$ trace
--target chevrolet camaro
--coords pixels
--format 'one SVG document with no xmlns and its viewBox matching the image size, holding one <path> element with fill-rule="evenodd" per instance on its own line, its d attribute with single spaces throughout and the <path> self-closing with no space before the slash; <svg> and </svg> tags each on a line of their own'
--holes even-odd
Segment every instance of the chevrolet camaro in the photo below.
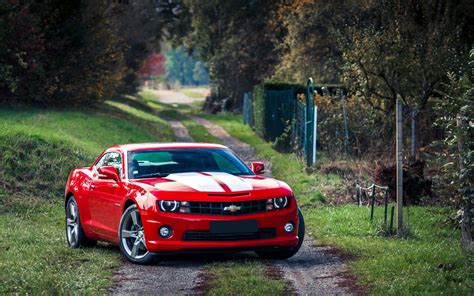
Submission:
<svg viewBox="0 0 474 296">
<path fill-rule="evenodd" d="M 226 251 L 254 251 L 263 258 L 276 259 L 286 259 L 297 253 L 304 239 L 304 221 L 291 188 L 284 182 L 263 176 L 264 164 L 260 162 L 252 162 L 249 167 L 230 149 L 222 145 L 190 143 L 151 143 L 118 145 L 106 149 L 91 166 L 72 170 L 67 181 L 65 192 L 66 234 L 68 245 L 74 248 L 95 244 L 99 240 L 117 244 L 125 257 L 133 263 L 147 264 L 153 261 L 157 254 Z"/>
</svg>

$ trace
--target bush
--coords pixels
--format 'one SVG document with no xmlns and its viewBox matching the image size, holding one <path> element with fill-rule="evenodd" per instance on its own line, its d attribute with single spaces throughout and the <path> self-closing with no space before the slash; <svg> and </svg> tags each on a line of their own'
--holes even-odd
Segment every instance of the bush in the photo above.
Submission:
<svg viewBox="0 0 474 296">
<path fill-rule="evenodd" d="M 420 204 L 423 197 L 431 197 L 432 195 L 431 189 L 432 185 L 432 181 L 424 177 L 424 170 L 425 162 L 418 160 L 403 166 L 403 178 L 404 204 Z M 376 184 L 389 187 L 390 198 L 395 199 L 396 197 L 396 164 L 378 164 L 373 172 L 372 179 Z"/>
</svg>

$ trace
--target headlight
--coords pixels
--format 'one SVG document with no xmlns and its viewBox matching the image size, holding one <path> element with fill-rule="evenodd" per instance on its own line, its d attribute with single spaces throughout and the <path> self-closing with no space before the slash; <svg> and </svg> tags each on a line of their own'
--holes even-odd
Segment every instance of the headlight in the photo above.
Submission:
<svg viewBox="0 0 474 296">
<path fill-rule="evenodd" d="M 159 206 L 162 212 L 176 212 L 179 210 L 180 206 L 180 202 L 176 201 L 166 201 L 163 200 L 159 201 Z"/>
<path fill-rule="evenodd" d="M 278 197 L 273 199 L 274 206 L 276 209 L 280 209 L 286 207 L 288 203 L 288 198 L 286 197 Z"/>
<path fill-rule="evenodd" d="M 279 198 L 275 198 L 267 199 L 266 206 L 266 210 L 280 209 L 284 208 L 288 206 L 288 197 L 277 197 Z"/>
</svg>

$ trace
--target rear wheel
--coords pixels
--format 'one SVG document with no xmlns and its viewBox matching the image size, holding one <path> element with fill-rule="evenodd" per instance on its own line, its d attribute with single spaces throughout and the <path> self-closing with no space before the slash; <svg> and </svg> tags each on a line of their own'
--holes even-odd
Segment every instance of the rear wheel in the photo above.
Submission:
<svg viewBox="0 0 474 296">
<path fill-rule="evenodd" d="M 267 251 L 260 251 L 256 252 L 259 257 L 266 259 L 273 259 L 282 260 L 287 259 L 295 255 L 299 250 L 304 240 L 305 234 L 305 227 L 304 218 L 299 208 L 298 210 L 298 218 L 299 222 L 298 231 L 298 239 L 299 237 L 298 243 L 295 247 L 283 249 Z"/>
<path fill-rule="evenodd" d="M 119 246 L 122 253 L 127 259 L 133 263 L 140 264 L 151 264 L 154 260 L 154 255 L 147 250 L 143 227 L 143 226 L 138 209 L 136 205 L 132 205 L 126 209 L 122 216 L 119 227 Z"/>
<path fill-rule="evenodd" d="M 91 246 L 96 245 L 97 241 L 87 238 L 84 233 L 81 223 L 78 205 L 73 195 L 68 200 L 66 207 L 66 235 L 68 244 L 70 247 L 77 248 L 81 246 Z"/>
</svg>

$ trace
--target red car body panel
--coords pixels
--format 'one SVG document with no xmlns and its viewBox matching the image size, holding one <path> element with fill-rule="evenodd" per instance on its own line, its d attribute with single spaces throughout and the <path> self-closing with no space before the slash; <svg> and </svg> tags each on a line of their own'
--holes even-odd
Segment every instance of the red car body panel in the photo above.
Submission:
<svg viewBox="0 0 474 296">
<path fill-rule="evenodd" d="M 255 175 L 239 177 L 252 185 L 253 189 L 241 191 L 231 191 L 224 185 L 224 191 L 214 192 L 200 191 L 179 182 L 164 178 L 128 179 L 127 165 L 127 154 L 131 151 L 167 149 L 183 149 L 204 148 L 229 149 L 224 146 L 214 144 L 178 143 L 168 144 L 137 144 L 119 145 L 108 148 L 99 156 L 91 167 L 74 169 L 70 174 L 65 191 L 66 203 L 69 196 L 74 195 L 78 205 L 80 217 L 83 229 L 86 236 L 93 239 L 118 243 L 118 232 L 121 215 L 128 206 L 133 203 L 137 205 L 142 221 L 145 234 L 147 248 L 151 252 L 175 252 L 200 249 L 279 247 L 293 247 L 297 245 L 298 241 L 297 231 L 298 225 L 297 203 L 290 188 L 286 183 L 273 179 Z M 211 202 L 233 202 L 257 200 L 262 200 L 284 196 L 290 197 L 288 207 L 258 213 L 230 216 L 161 212 L 157 204 L 157 200 L 165 200 Z M 257 220 L 259 228 L 276 228 L 276 237 L 268 239 L 229 241 L 183 241 L 183 235 L 185 231 L 210 231 L 210 222 L 220 220 Z M 110 179 L 101 179 L 94 166 L 103 155 L 111 151 L 118 152 L 122 155 L 122 172 L 121 179 L 117 181 Z M 159 228 L 164 225 L 170 225 L 173 230 L 171 237 L 163 238 L 159 236 Z M 284 225 L 291 221 L 295 226 L 295 231 L 287 234 L 284 230 Z"/>
</svg>

